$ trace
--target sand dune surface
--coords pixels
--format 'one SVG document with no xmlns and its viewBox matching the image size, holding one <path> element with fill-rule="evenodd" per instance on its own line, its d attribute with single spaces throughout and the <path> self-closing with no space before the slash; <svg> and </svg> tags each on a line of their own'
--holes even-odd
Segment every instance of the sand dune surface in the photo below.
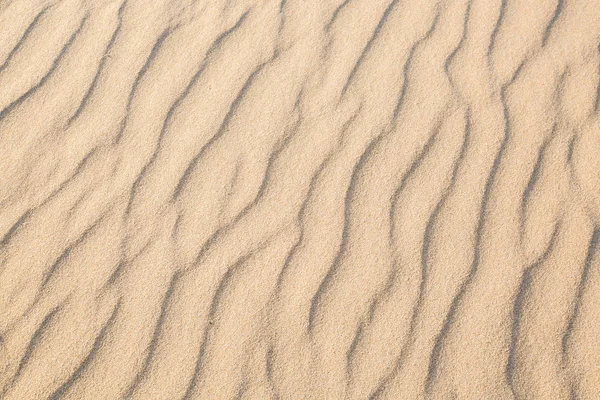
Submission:
<svg viewBox="0 0 600 400">
<path fill-rule="evenodd" d="M 8 400 L 43 399 L 435 399 L 600 399 L 600 109 L 600 0 L 0 0 L 0 398 Z"/>
</svg>

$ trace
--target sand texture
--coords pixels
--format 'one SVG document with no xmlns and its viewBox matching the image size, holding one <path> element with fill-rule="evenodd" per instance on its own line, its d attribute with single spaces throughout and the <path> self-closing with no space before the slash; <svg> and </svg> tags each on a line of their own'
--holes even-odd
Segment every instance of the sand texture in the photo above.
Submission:
<svg viewBox="0 0 600 400">
<path fill-rule="evenodd" d="M 339 399 L 600 400 L 600 86 L 600 0 L 57 0 L 0 0 L 0 399 L 186 400 L 191 399 Z"/>
</svg>

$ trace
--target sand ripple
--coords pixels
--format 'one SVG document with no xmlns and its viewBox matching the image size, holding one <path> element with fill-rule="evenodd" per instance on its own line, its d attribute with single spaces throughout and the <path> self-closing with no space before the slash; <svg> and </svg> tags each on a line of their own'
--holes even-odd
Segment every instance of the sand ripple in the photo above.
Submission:
<svg viewBox="0 0 600 400">
<path fill-rule="evenodd" d="M 600 0 L 277 0 L 123 0 L 0 0 L 0 399 L 599 399 L 600 389 L 600 135 Z"/>
</svg>

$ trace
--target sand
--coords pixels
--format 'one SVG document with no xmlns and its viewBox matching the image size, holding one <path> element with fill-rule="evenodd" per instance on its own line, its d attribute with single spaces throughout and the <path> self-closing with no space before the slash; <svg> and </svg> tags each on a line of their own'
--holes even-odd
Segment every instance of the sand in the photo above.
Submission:
<svg viewBox="0 0 600 400">
<path fill-rule="evenodd" d="M 600 399 L 600 141 L 600 0 L 577 0 L 0 0 L 0 399 L 476 399 Z"/>
</svg>

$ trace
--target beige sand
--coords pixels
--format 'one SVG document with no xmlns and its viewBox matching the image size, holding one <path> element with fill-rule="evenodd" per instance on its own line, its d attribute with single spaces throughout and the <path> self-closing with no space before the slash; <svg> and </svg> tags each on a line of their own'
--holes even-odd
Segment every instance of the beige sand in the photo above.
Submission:
<svg viewBox="0 0 600 400">
<path fill-rule="evenodd" d="M 2 0 L 0 4 L 0 399 L 600 399 L 600 254 L 595 253 L 600 234 L 600 0 L 123 0 Z"/>
</svg>

